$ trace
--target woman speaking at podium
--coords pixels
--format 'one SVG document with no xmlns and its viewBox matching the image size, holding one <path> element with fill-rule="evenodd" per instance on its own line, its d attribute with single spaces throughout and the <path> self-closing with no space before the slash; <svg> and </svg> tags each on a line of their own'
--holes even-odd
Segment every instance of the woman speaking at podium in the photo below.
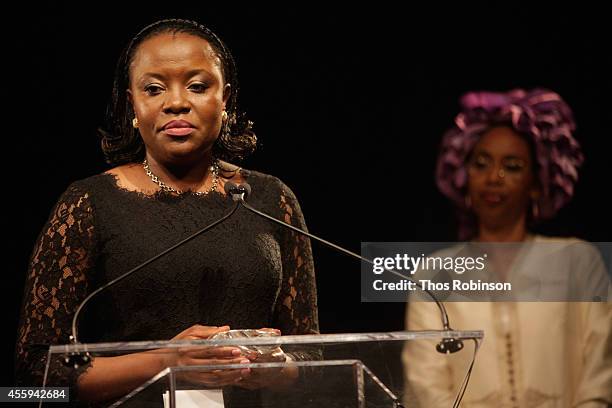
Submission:
<svg viewBox="0 0 612 408">
<path fill-rule="evenodd" d="M 234 59 L 223 41 L 206 27 L 193 21 L 173 19 L 155 22 L 141 30 L 130 42 L 118 62 L 101 148 L 112 169 L 71 184 L 61 196 L 36 242 L 29 265 L 17 346 L 17 375 L 20 385 L 41 385 L 48 351 L 31 345 L 69 343 L 71 321 L 78 306 L 89 293 L 225 215 L 231 209 L 231 201 L 224 193 L 224 184 L 248 182 L 252 190 L 248 200 L 253 206 L 299 228 L 306 228 L 301 209 L 292 191 L 277 178 L 233 165 L 254 151 L 257 143 L 252 124 L 238 108 L 238 81 Z M 92 300 L 81 319 L 81 342 L 187 339 L 204 339 L 225 330 L 269 328 L 287 334 L 318 334 L 315 276 L 309 240 L 240 208 L 231 218 L 137 272 Z M 70 377 L 71 395 L 82 401 L 107 401 L 122 396 L 168 366 L 202 364 L 229 364 L 250 362 L 237 348 L 225 347 L 202 355 L 141 352 L 118 357 L 94 357 L 92 362 L 77 369 L 50 374 Z M 227 370 L 202 376 L 202 383 L 218 386 L 231 384 L 252 388 L 258 386 L 249 370 Z M 304 357 L 297 353 L 288 355 L 291 360 Z"/>
</svg>

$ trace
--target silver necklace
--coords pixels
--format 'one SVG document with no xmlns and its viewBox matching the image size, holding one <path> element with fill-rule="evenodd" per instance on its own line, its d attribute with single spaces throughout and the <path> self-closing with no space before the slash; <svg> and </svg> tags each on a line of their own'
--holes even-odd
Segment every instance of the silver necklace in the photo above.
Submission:
<svg viewBox="0 0 612 408">
<path fill-rule="evenodd" d="M 178 194 L 183 194 L 183 192 L 179 190 L 173 188 L 169 186 L 159 179 L 156 175 L 152 173 L 148 161 L 145 159 L 142 164 L 146 174 L 149 176 L 151 180 L 159 186 L 161 190 Z M 218 181 L 219 167 L 218 160 L 214 157 L 213 164 L 209 167 L 212 174 L 212 185 L 207 191 L 202 191 L 192 192 L 196 195 L 203 196 L 208 195 L 208 194 L 217 190 Z"/>
</svg>

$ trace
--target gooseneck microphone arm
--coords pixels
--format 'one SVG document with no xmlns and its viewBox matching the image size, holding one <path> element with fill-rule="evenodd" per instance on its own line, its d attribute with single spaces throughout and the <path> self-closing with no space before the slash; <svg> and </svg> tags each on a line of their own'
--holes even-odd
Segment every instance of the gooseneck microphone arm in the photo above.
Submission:
<svg viewBox="0 0 612 408">
<path fill-rule="evenodd" d="M 72 335 L 69 337 L 74 344 L 78 344 L 78 324 L 79 316 L 84 307 L 92 298 L 136 272 L 163 256 L 192 240 L 203 233 L 213 228 L 227 219 L 232 216 L 239 207 L 239 203 L 236 203 L 230 212 L 219 219 L 204 227 L 171 247 L 156 255 L 118 277 L 112 280 L 94 291 L 83 300 L 77 309 L 72 320 Z"/>
<path fill-rule="evenodd" d="M 301 229 L 277 219 L 256 209 L 245 201 L 245 196 L 249 195 L 251 191 L 250 185 L 244 183 L 239 185 L 229 182 L 225 186 L 226 193 L 231 196 L 233 200 L 255 214 L 315 240 L 325 245 L 359 260 L 374 265 L 373 261 L 360 255 Z M 408 279 L 416 284 L 417 286 L 428 294 L 436 304 L 440 311 L 443 329 L 448 331 L 452 330 L 449 321 L 447 312 L 444 306 L 431 291 L 423 287 L 420 283 L 409 276 L 405 276 L 398 272 L 391 269 L 382 268 L 386 271 L 404 279 Z M 463 344 L 460 339 L 444 339 L 436 348 L 440 353 L 451 353 L 459 350 L 463 348 Z"/>
</svg>

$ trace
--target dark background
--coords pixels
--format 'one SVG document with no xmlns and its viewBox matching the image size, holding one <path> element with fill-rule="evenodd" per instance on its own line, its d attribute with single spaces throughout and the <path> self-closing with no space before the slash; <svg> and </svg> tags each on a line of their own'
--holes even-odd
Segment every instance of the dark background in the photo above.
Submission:
<svg viewBox="0 0 612 408">
<path fill-rule="evenodd" d="M 461 93 L 474 89 L 507 90 L 516 87 L 547 87 L 560 93 L 573 108 L 578 126 L 576 134 L 587 156 L 574 201 L 554 221 L 540 227 L 544 233 L 579 237 L 594 241 L 610 241 L 609 191 L 611 174 L 610 31 L 599 9 L 582 13 L 568 5 L 537 13 L 521 4 L 477 10 L 333 10 L 320 6 L 305 9 L 276 7 L 260 8 L 219 7 L 196 5 L 174 4 L 181 9 L 158 9 L 150 3 L 128 10 L 104 5 L 31 7 L 5 26 L 3 97 L 3 173 L 5 260 L 2 303 L 4 331 L 0 364 L 3 385 L 13 384 L 13 352 L 27 262 L 35 240 L 57 198 L 70 182 L 106 170 L 95 131 L 100 124 L 109 98 L 115 61 L 124 45 L 142 26 L 163 17 L 194 18 L 215 30 L 232 49 L 240 71 L 242 105 L 253 121 L 262 146 L 243 166 L 278 176 L 299 196 L 310 231 L 357 252 L 361 241 L 449 241 L 455 238 L 452 208 L 435 188 L 433 174 L 437 147 L 442 133 L 452 123 Z M 404 304 L 360 303 L 358 263 L 314 243 L 322 333 L 402 330 Z"/>
</svg>

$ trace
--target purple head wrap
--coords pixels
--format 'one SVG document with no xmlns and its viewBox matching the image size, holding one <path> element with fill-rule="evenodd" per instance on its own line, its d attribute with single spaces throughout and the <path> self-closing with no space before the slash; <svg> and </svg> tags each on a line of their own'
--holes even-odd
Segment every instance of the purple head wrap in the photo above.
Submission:
<svg viewBox="0 0 612 408">
<path fill-rule="evenodd" d="M 436 178 L 439 189 L 461 209 L 466 210 L 465 197 L 467 190 L 467 177 L 466 160 L 482 134 L 493 126 L 501 124 L 510 126 L 517 132 L 529 138 L 535 148 L 534 155 L 537 161 L 538 177 L 542 191 L 537 203 L 539 210 L 539 219 L 550 218 L 571 199 L 578 176 L 577 170 L 584 160 L 579 144 L 572 135 L 575 125 L 571 110 L 558 94 L 545 89 L 535 89 L 531 91 L 517 89 L 506 93 L 482 92 L 471 92 L 463 95 L 460 101 L 462 111 L 455 117 L 455 126 L 446 132 L 443 138 L 437 163 Z"/>
</svg>

